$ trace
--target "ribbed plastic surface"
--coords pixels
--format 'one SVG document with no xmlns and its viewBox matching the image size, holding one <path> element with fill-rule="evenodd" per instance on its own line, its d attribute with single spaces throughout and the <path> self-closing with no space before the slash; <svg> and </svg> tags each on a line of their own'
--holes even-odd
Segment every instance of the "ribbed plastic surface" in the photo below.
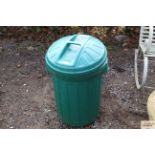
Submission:
<svg viewBox="0 0 155 155">
<path fill-rule="evenodd" d="M 87 35 L 70 35 L 72 36 L 65 37 L 53 43 L 49 49 L 48 50 L 45 58 L 48 65 L 52 69 L 62 73 L 69 73 L 73 74 L 87 72 L 96 68 L 102 65 L 107 59 L 107 52 L 105 47 L 102 42 L 94 37 Z"/>
<path fill-rule="evenodd" d="M 58 114 L 62 121 L 68 125 L 73 126 L 83 126 L 94 122 L 98 114 L 99 110 L 100 101 L 101 89 L 101 79 L 102 81 L 101 75 L 99 76 L 92 78 L 94 79 L 86 80 L 81 82 L 75 81 L 66 81 L 60 78 L 54 76 L 53 78 L 54 84 L 55 96 L 57 105 Z"/>
</svg>

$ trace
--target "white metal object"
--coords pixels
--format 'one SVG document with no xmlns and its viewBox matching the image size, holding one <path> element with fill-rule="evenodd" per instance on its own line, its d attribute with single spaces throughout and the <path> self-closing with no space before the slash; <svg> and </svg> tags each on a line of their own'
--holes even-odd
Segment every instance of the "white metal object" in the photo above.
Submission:
<svg viewBox="0 0 155 155">
<path fill-rule="evenodd" d="M 135 59 L 134 63 L 135 67 L 135 79 L 137 88 L 139 89 L 143 86 L 144 86 L 145 83 L 147 79 L 148 71 L 149 61 L 149 57 L 155 57 L 155 26 L 142 26 L 140 32 L 139 44 L 139 48 L 135 50 Z M 142 52 L 143 56 L 143 62 L 144 60 L 143 69 L 142 80 L 143 81 L 139 82 L 138 71 L 138 58 L 139 52 Z"/>
</svg>

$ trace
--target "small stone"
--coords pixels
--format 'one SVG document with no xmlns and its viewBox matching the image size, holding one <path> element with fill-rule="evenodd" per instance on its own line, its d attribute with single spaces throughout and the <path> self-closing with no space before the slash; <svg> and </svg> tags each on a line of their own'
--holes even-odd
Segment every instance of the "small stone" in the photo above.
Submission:
<svg viewBox="0 0 155 155">
<path fill-rule="evenodd" d="M 51 112 L 51 110 L 49 109 L 44 109 L 44 112 L 47 113 Z"/>
<path fill-rule="evenodd" d="M 127 47 L 128 45 L 127 41 L 126 43 L 123 43 L 122 47 Z M 128 50 L 128 49 L 127 48 L 127 50 Z"/>
<path fill-rule="evenodd" d="M 23 86 L 24 86 L 28 85 L 24 83 Z"/>
<path fill-rule="evenodd" d="M 12 129 L 15 127 L 11 126 L 8 128 Z"/>
<path fill-rule="evenodd" d="M 1 69 L 4 71 L 7 69 L 3 68 Z"/>
<path fill-rule="evenodd" d="M 26 48 L 28 49 L 26 50 L 31 50 L 29 51 L 34 50 L 34 47 L 30 46 Z"/>
<path fill-rule="evenodd" d="M 126 49 L 122 49 L 127 52 L 129 49 L 125 48 Z"/>
<path fill-rule="evenodd" d="M 27 88 L 26 92 L 28 93 L 29 91 Z"/>
<path fill-rule="evenodd" d="M 123 42 L 128 41 L 128 36 L 126 35 L 117 35 L 116 37 L 115 35 L 115 40 L 119 42 Z"/>
<path fill-rule="evenodd" d="M 126 82 L 124 82 L 124 84 L 129 84 Z"/>
<path fill-rule="evenodd" d="M 21 66 L 21 64 L 17 64 L 17 68 L 20 68 Z"/>
<path fill-rule="evenodd" d="M 84 32 L 83 31 L 79 31 L 78 34 L 84 34 Z"/>
</svg>

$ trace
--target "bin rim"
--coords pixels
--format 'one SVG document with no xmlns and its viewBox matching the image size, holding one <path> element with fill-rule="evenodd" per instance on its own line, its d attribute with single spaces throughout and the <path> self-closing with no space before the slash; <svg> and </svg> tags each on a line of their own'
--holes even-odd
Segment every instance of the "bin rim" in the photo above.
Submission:
<svg viewBox="0 0 155 155">
<path fill-rule="evenodd" d="M 50 75 L 59 77 L 65 79 L 73 80 L 77 80 L 88 79 L 95 76 L 105 74 L 103 73 L 107 73 L 108 69 L 109 71 L 108 59 L 106 59 L 105 63 L 99 66 L 94 69 L 93 67 L 93 69 L 86 72 L 78 73 L 79 74 L 75 73 L 71 74 L 65 73 L 59 72 L 50 68 L 49 70 L 48 66 L 46 66 L 46 70 Z"/>
<path fill-rule="evenodd" d="M 88 70 L 88 68 L 85 70 L 80 71 L 82 70 L 76 70 L 76 69 L 72 71 L 63 70 L 56 67 L 50 64 L 50 63 L 46 57 L 45 56 L 46 65 L 48 69 L 46 69 L 50 72 L 54 72 L 59 74 L 72 75 L 80 75 L 88 73 L 87 74 L 94 72 L 102 67 L 106 67 L 104 66 L 108 65 L 108 60 L 106 55 L 103 60 L 99 61 L 101 62 L 99 63 L 95 66 L 91 68 L 91 66 Z"/>
</svg>

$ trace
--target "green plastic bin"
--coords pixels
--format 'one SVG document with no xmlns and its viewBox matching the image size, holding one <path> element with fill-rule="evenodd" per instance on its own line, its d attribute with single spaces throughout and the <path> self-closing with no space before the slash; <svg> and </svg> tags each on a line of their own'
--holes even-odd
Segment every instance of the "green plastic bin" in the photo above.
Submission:
<svg viewBox="0 0 155 155">
<path fill-rule="evenodd" d="M 45 56 L 46 66 L 47 71 L 52 75 L 54 86 L 54 90 L 58 114 L 61 120 L 68 125 L 73 126 L 83 126 L 94 122 L 97 116 L 99 111 L 100 99 L 102 80 L 102 74 L 107 72 L 108 68 L 108 64 L 107 51 L 104 45 L 101 41 L 94 37 L 87 35 L 75 34 L 77 35 L 72 35 L 64 37 L 54 42 L 49 48 Z"/>
</svg>

